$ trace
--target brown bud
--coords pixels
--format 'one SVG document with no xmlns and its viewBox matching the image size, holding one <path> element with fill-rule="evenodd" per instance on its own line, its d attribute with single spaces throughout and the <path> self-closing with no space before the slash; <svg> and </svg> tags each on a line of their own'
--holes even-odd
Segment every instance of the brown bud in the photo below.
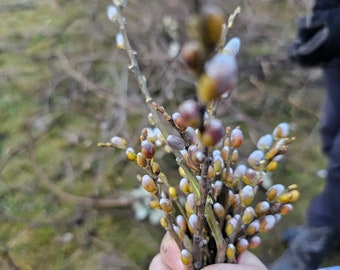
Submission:
<svg viewBox="0 0 340 270">
<path fill-rule="evenodd" d="M 146 159 L 142 154 L 140 151 L 139 153 L 137 153 L 136 161 L 139 166 L 143 168 L 147 167 L 147 163 L 148 164 Z"/>
<path fill-rule="evenodd" d="M 245 231 L 247 235 L 251 236 L 257 233 L 260 229 L 260 222 L 257 218 L 256 220 L 252 221 L 247 227 Z"/>
<path fill-rule="evenodd" d="M 141 151 L 143 156 L 147 159 L 151 159 L 153 158 L 156 151 L 156 149 L 155 145 L 147 140 L 143 140 L 141 144 Z"/>
<path fill-rule="evenodd" d="M 172 149 L 177 150 L 181 150 L 185 148 L 185 143 L 183 139 L 177 136 L 171 135 L 170 134 L 167 138 L 167 143 Z"/>
<path fill-rule="evenodd" d="M 172 119 L 174 123 L 177 128 L 178 129 L 182 131 L 186 130 L 187 126 L 183 119 L 182 115 L 178 112 L 175 112 L 174 114 L 173 112 Z"/>
<path fill-rule="evenodd" d="M 179 106 L 178 110 L 181 115 L 182 120 L 184 125 L 191 126 L 192 128 L 196 128 L 201 125 L 202 117 L 201 110 L 199 105 L 196 101 L 192 100 L 186 100 Z"/>
<path fill-rule="evenodd" d="M 184 44 L 182 48 L 181 53 L 180 55 L 185 64 L 191 69 L 198 71 L 202 69 L 204 58 L 204 52 L 201 47 L 199 42 L 197 41 L 189 41 Z"/>
<path fill-rule="evenodd" d="M 208 122 L 206 126 L 202 135 L 202 143 L 206 146 L 213 146 L 217 144 L 223 138 L 225 134 L 225 130 L 221 121 L 217 119 L 213 119 L 209 122 Z"/>
</svg>

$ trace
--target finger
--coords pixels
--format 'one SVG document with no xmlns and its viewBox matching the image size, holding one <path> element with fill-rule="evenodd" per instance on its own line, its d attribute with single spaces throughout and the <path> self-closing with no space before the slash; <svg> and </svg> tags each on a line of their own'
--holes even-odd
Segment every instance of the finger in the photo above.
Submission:
<svg viewBox="0 0 340 270">
<path fill-rule="evenodd" d="M 170 235 L 168 232 L 164 237 L 161 244 L 160 252 L 163 263 L 171 269 L 176 270 L 180 270 L 184 269 L 184 267 L 181 261 L 180 249 L 179 248 L 174 240 Z"/>
<path fill-rule="evenodd" d="M 169 268 L 162 262 L 161 255 L 159 254 L 157 254 L 152 260 L 149 266 L 149 270 L 173 270 Z"/>
<path fill-rule="evenodd" d="M 238 258 L 238 264 L 241 265 L 257 266 L 258 267 L 261 269 L 266 269 L 265 265 L 260 261 L 258 257 L 257 257 L 252 253 L 248 251 L 244 251 L 243 254 L 242 252 Z"/>
</svg>

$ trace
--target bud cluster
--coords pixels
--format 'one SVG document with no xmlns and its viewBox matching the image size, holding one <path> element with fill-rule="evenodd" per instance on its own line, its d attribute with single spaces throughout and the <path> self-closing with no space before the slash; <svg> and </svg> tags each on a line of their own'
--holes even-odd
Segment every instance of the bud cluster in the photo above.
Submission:
<svg viewBox="0 0 340 270">
<path fill-rule="evenodd" d="M 112 138 L 111 143 L 99 145 L 126 149 L 126 157 L 144 170 L 144 174 L 137 177 L 144 189 L 151 194 L 150 207 L 162 210 L 164 214 L 159 223 L 170 233 L 180 247 L 182 263 L 190 269 L 200 269 L 206 265 L 225 262 L 236 263 L 237 256 L 245 250 L 258 247 L 261 241 L 259 233 L 269 231 L 280 221 L 282 216 L 288 214 L 293 208 L 292 204 L 299 198 L 299 192 L 295 184 L 285 187 L 281 184 L 275 184 L 266 190 L 265 199 L 261 200 L 257 198 L 267 173 L 276 169 L 294 138 L 289 137 L 289 124 L 281 123 L 272 132 L 259 138 L 254 151 L 244 158 L 239 157 L 239 149 L 243 144 L 244 138 L 242 130 L 238 127 L 225 126 L 221 120 L 217 119 L 214 108 L 220 100 L 228 96 L 235 89 L 237 81 L 237 68 L 236 55 L 240 46 L 239 38 L 233 38 L 224 46 L 223 42 L 226 28 L 223 15 L 219 9 L 210 5 L 202 7 L 196 21 L 196 32 L 200 33 L 196 39 L 183 45 L 181 56 L 184 62 L 197 78 L 196 98 L 189 99 L 180 104 L 177 111 L 169 113 L 161 106 L 152 100 L 151 114 L 148 118 L 152 128 L 143 128 L 140 137 L 140 146 L 135 150 L 127 145 L 127 140 L 116 136 Z M 173 153 L 179 166 L 178 181 L 168 181 L 165 171 L 159 165 L 157 152 L 164 151 Z M 168 123 L 168 127 L 164 130 L 163 122 Z M 161 122 L 157 116 L 164 116 Z"/>
</svg>

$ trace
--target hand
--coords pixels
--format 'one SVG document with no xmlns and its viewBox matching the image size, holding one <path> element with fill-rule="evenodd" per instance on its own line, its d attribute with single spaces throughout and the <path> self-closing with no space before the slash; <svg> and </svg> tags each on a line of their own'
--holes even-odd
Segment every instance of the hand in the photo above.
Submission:
<svg viewBox="0 0 340 270">
<path fill-rule="evenodd" d="M 175 241 L 171 237 L 167 232 L 162 241 L 160 249 L 160 253 L 155 256 L 149 266 L 149 270 L 185 270 L 186 268 L 182 263 L 180 257 L 180 251 Z M 205 267 L 201 270 L 268 270 L 259 259 L 254 255 L 250 252 L 246 251 L 240 255 L 238 259 L 238 264 L 216 264 Z"/>
<path fill-rule="evenodd" d="M 314 66 L 329 62 L 331 60 L 335 57 L 340 57 L 340 40 L 339 36 L 340 32 L 339 28 L 340 24 L 339 13 L 340 15 L 340 8 L 333 8 L 335 9 L 317 10 L 317 9 L 310 15 L 298 19 L 297 24 L 298 31 L 297 36 L 288 49 L 289 58 L 294 61 L 304 66 Z"/>
</svg>

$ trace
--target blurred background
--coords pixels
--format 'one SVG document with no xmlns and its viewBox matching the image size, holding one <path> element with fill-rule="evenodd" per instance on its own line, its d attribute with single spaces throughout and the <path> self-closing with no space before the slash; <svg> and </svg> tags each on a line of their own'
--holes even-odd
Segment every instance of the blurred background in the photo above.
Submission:
<svg viewBox="0 0 340 270">
<path fill-rule="evenodd" d="M 109 141 L 113 135 L 125 136 L 131 146 L 137 146 L 140 130 L 147 125 L 147 111 L 133 76 L 129 73 L 126 52 L 116 49 L 114 40 L 119 28 L 106 18 L 106 8 L 110 1 L 88 0 L 0 0 L 0 257 L 0 269 L 102 270 L 117 269 L 146 269 L 152 257 L 157 253 L 164 231 L 148 217 L 148 209 L 135 201 L 140 195 L 136 174 L 141 173 L 137 166 L 125 160 L 124 152 L 96 147 L 97 143 Z M 290 62 L 286 53 L 287 46 L 295 35 L 295 19 L 307 13 L 313 2 L 305 0 L 237 0 L 231 1 L 214 1 L 225 13 L 227 18 L 239 4 L 242 9 L 229 36 L 238 36 L 242 43 L 238 58 L 240 83 L 237 91 L 220 109 L 223 121 L 231 126 L 241 125 L 247 141 L 243 149 L 245 158 L 254 148 L 259 137 L 272 131 L 279 122 L 291 123 L 296 140 L 291 146 L 285 159 L 271 177 L 273 182 L 286 184 L 297 183 L 301 191 L 301 198 L 290 215 L 285 217 L 273 231 L 263 236 L 263 243 L 255 253 L 266 263 L 276 259 L 284 248 L 280 241 L 280 233 L 289 226 L 298 225 L 304 222 L 306 208 L 311 198 L 322 189 L 327 161 L 320 150 L 319 123 L 324 95 L 321 69 L 303 69 Z M 194 95 L 192 88 L 193 79 L 180 62 L 176 52 L 187 39 L 185 24 L 191 12 L 191 1 L 170 1 L 130 0 L 124 12 L 128 22 L 127 27 L 132 44 L 137 51 L 142 71 L 148 80 L 153 97 L 170 112 L 174 112 L 181 101 Z M 161 158 L 174 182 L 179 178 L 176 165 L 170 154 Z"/>
</svg>

